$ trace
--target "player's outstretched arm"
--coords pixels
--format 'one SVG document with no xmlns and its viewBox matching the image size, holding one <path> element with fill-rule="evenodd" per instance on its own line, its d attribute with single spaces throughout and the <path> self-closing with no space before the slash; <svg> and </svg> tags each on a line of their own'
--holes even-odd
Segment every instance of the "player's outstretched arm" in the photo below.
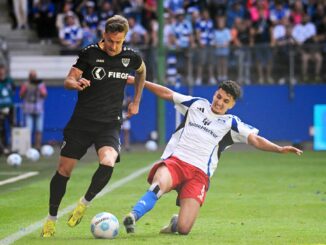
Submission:
<svg viewBox="0 0 326 245">
<path fill-rule="evenodd" d="M 265 151 L 280 153 L 294 153 L 298 155 L 301 155 L 303 152 L 299 149 L 296 148 L 292 146 L 283 146 L 283 147 L 276 144 L 258 135 L 251 133 L 248 137 L 248 143 L 258 149 Z"/>
<path fill-rule="evenodd" d="M 174 91 L 168 88 L 158 84 L 147 81 L 145 81 L 145 88 L 149 90 L 156 95 L 161 98 L 165 100 L 173 101 L 173 95 Z M 132 76 L 128 76 L 127 83 L 129 84 L 133 84 L 135 78 Z"/>
<path fill-rule="evenodd" d="M 69 72 L 65 80 L 64 81 L 64 87 L 67 89 L 74 89 L 80 91 L 81 91 L 90 86 L 90 81 L 84 78 L 82 78 L 82 71 L 74 67 L 72 67 Z"/>
<path fill-rule="evenodd" d="M 146 67 L 143 61 L 141 65 L 139 68 L 136 72 L 136 74 L 134 78 L 135 94 L 133 100 L 128 106 L 128 112 L 127 117 L 129 118 L 134 115 L 137 114 L 138 114 L 140 101 L 141 99 L 142 93 L 144 86 L 146 75 Z"/>
</svg>

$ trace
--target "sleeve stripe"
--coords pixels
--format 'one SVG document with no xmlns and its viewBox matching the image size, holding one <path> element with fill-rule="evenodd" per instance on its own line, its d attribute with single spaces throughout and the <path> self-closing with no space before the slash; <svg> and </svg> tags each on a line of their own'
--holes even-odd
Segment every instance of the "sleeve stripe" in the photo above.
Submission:
<svg viewBox="0 0 326 245">
<path fill-rule="evenodd" d="M 231 129 L 239 133 L 238 126 L 238 124 L 235 118 L 232 118 L 232 124 Z"/>
<path fill-rule="evenodd" d="M 185 101 L 181 103 L 183 105 L 189 107 L 196 101 L 200 99 L 197 98 L 194 98 L 188 101 Z"/>
</svg>

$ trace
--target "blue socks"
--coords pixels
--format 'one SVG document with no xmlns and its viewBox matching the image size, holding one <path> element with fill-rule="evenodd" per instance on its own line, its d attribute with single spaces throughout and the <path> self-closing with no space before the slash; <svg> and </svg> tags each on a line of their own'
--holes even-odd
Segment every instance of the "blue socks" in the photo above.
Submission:
<svg viewBox="0 0 326 245">
<path fill-rule="evenodd" d="M 143 195 L 133 208 L 132 211 L 133 215 L 134 214 L 136 221 L 139 219 L 153 208 L 156 203 L 158 199 L 157 195 L 152 191 L 149 190 Z"/>
</svg>

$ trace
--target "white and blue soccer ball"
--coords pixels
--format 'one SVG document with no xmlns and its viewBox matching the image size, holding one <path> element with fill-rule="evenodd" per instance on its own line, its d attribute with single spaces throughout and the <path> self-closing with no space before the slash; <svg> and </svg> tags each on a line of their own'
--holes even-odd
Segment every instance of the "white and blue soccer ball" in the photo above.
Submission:
<svg viewBox="0 0 326 245">
<path fill-rule="evenodd" d="M 35 148 L 31 148 L 26 151 L 26 155 L 27 159 L 34 162 L 38 161 L 40 157 L 40 153 Z"/>
<path fill-rule="evenodd" d="M 52 156 L 54 152 L 54 148 L 50 145 L 43 145 L 41 148 L 41 152 L 42 156 L 47 157 L 48 157 Z"/>
<path fill-rule="evenodd" d="M 145 145 L 145 148 L 149 151 L 156 151 L 158 149 L 158 145 L 157 145 L 156 141 L 152 140 L 148 140 Z"/>
<path fill-rule="evenodd" d="M 10 154 L 7 158 L 7 164 L 14 167 L 18 167 L 21 166 L 22 162 L 22 157 L 17 153 L 14 153 Z"/>
<path fill-rule="evenodd" d="M 117 218 L 112 214 L 107 212 L 103 212 L 96 215 L 95 215 L 91 221 L 91 231 L 94 237 L 97 238 L 113 239 L 114 238 L 118 235 L 119 227 L 119 222 Z"/>
</svg>

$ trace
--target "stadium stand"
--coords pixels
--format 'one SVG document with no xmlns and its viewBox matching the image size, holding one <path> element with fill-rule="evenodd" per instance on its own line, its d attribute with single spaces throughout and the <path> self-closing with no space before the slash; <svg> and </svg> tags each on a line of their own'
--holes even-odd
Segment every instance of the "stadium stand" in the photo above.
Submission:
<svg viewBox="0 0 326 245">
<path fill-rule="evenodd" d="M 166 31 L 165 42 L 167 53 L 166 65 L 167 69 L 165 83 L 172 85 L 179 83 L 185 85 L 214 84 L 228 78 L 236 80 L 242 84 L 267 84 L 324 83 L 326 77 L 321 71 L 325 68 L 326 38 L 326 6 L 325 1 L 277 0 L 248 0 L 212 1 L 180 0 L 176 1 L 164 0 Z M 115 14 L 121 14 L 134 21 L 136 26 L 143 26 L 145 31 L 140 39 L 135 34 L 128 44 L 140 52 L 148 66 L 147 73 L 148 80 L 155 80 L 157 71 L 156 59 L 158 30 L 157 11 L 158 1 L 153 0 L 133 1 L 56 1 L 52 0 L 44 1 L 31 1 L 29 8 L 29 24 L 25 27 L 16 27 L 12 17 L 13 11 L 10 5 L 13 1 L 2 1 L 0 5 L 1 9 L 8 9 L 0 18 L 0 33 L 6 33 L 5 40 L 7 46 L 10 69 L 12 77 L 18 80 L 27 75 L 30 68 L 29 64 L 43 61 L 47 63 L 40 65 L 40 75 L 53 80 L 61 79 L 66 70 L 65 65 L 75 56 L 79 49 L 99 38 L 103 25 L 103 20 Z M 59 39 L 59 29 L 53 22 L 59 15 L 63 26 L 66 15 L 72 11 L 77 24 L 83 30 L 82 44 L 77 47 L 65 46 Z M 218 49 L 221 39 L 217 32 L 226 32 L 231 33 L 231 42 L 226 56 L 227 66 L 227 71 L 219 71 L 221 57 Z M 40 29 L 40 15 L 49 15 L 41 17 L 50 20 L 49 29 L 53 28 L 48 36 L 43 35 L 44 26 Z M 204 17 L 205 9 L 209 11 L 210 20 L 206 23 L 213 23 L 213 29 L 205 24 Z M 227 25 L 223 28 L 217 29 L 217 19 L 225 19 Z M 65 33 L 66 38 L 73 38 L 73 33 Z M 44 72 L 48 68 L 54 68 L 59 70 Z M 57 58 L 61 55 L 70 55 L 71 57 Z M 203 44 L 203 40 L 210 40 L 208 45 Z M 182 17 L 182 23 L 178 25 L 178 19 Z M 53 33 L 57 33 L 57 37 L 52 37 Z M 199 63 L 203 70 L 198 69 Z M 204 55 L 206 50 L 209 55 Z M 56 64 L 59 60 L 62 64 Z M 189 38 L 189 42 L 184 41 Z"/>
<path fill-rule="evenodd" d="M 34 69 L 37 67 L 38 75 L 44 79 L 51 80 L 59 80 L 65 77 L 69 71 L 71 64 L 73 64 L 76 59 L 76 56 L 68 56 L 52 55 L 48 56 L 36 55 L 31 56 L 12 56 L 11 59 L 10 74 L 16 79 L 25 79 L 27 74 L 29 70 Z"/>
</svg>

